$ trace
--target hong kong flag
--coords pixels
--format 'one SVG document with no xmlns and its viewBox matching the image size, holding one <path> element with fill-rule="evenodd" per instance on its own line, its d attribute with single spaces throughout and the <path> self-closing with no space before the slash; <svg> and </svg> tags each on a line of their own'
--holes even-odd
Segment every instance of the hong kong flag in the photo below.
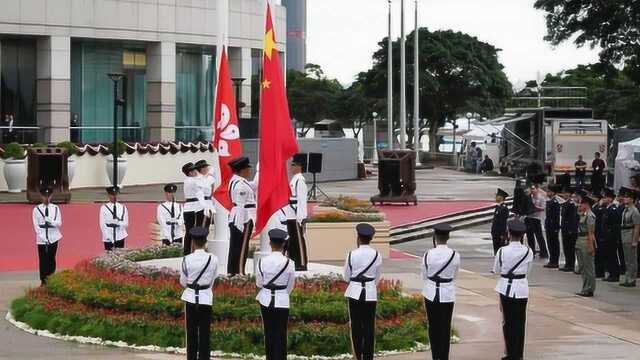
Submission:
<svg viewBox="0 0 640 360">
<path fill-rule="evenodd" d="M 232 209 L 232 205 L 228 189 L 229 182 L 233 174 L 228 164 L 228 162 L 242 155 L 242 146 L 239 137 L 238 117 L 236 110 L 236 105 L 230 73 L 226 50 L 223 46 L 220 62 L 218 77 L 214 118 L 214 132 L 213 143 L 218 153 L 221 184 L 215 189 L 214 198 L 223 206 L 228 210 Z"/>
<path fill-rule="evenodd" d="M 290 194 L 286 164 L 288 159 L 298 151 L 298 146 L 291 122 L 288 103 L 283 78 L 279 53 L 276 47 L 276 39 L 271 14 L 270 6 L 267 6 L 266 25 L 264 42 L 263 71 L 261 82 L 260 120 L 260 142 L 259 151 L 260 171 L 258 189 L 258 202 L 256 226 L 256 233 L 260 232 L 273 214 L 288 203 Z"/>
</svg>

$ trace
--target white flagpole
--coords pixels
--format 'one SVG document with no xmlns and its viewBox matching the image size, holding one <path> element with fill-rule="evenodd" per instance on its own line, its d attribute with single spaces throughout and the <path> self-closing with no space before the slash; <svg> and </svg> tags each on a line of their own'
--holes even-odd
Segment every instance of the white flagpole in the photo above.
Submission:
<svg viewBox="0 0 640 360">
<path fill-rule="evenodd" d="M 414 136 L 414 149 L 416 153 L 416 164 L 420 165 L 420 148 L 419 133 L 420 135 L 419 122 L 420 117 L 419 110 L 420 103 L 419 86 L 419 33 L 418 10 L 418 0 L 415 0 L 415 20 L 414 43 L 414 112 L 413 116 Z"/>
<path fill-rule="evenodd" d="M 394 145 L 393 136 L 393 68 L 392 64 L 393 62 L 392 57 L 393 55 L 392 50 L 393 46 L 392 35 L 392 0 L 388 0 L 389 7 L 388 22 L 388 73 L 387 96 L 387 138 L 388 143 L 387 148 L 392 151 Z"/>
<path fill-rule="evenodd" d="M 406 149 L 406 63 L 405 18 L 405 4 L 404 0 L 401 0 L 401 36 L 400 40 L 401 50 L 401 62 L 400 75 L 401 77 L 400 84 L 400 149 Z"/>
</svg>

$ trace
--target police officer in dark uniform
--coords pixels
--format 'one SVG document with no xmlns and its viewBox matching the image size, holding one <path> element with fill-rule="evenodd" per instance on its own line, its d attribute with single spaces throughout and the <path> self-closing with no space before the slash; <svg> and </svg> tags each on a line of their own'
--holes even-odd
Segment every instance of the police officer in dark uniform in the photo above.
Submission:
<svg viewBox="0 0 640 360">
<path fill-rule="evenodd" d="M 603 205 L 607 207 L 604 210 L 602 219 L 605 230 L 604 234 L 605 238 L 603 243 L 604 245 L 604 251 L 606 258 L 606 270 L 609 274 L 602 280 L 609 282 L 618 282 L 620 273 L 620 260 L 618 257 L 618 243 L 620 243 L 622 215 L 620 210 L 621 206 L 615 202 L 616 194 L 612 189 L 607 188 L 603 190 Z"/>
<path fill-rule="evenodd" d="M 561 185 L 555 184 L 549 185 L 547 193 L 548 197 L 546 204 L 545 215 L 545 229 L 546 237 L 549 249 L 549 262 L 543 266 L 546 268 L 559 268 L 559 255 L 560 251 L 559 234 L 561 226 L 560 220 L 561 212 L 561 205 L 558 195 L 561 191 Z"/>
<path fill-rule="evenodd" d="M 505 199 L 510 195 L 502 189 L 498 189 L 496 195 L 496 205 L 492 222 L 491 233 L 493 245 L 494 255 L 497 253 L 498 249 L 504 245 L 506 241 L 507 229 L 507 223 L 510 213 L 509 209 L 505 203 Z"/>
<path fill-rule="evenodd" d="M 578 209 L 575 197 L 575 192 L 571 191 L 572 196 L 563 203 L 561 209 L 561 227 L 563 250 L 565 261 L 565 266 L 558 270 L 565 272 L 573 272 L 575 269 L 575 246 L 577 239 L 579 220 Z"/>
<path fill-rule="evenodd" d="M 605 274 L 606 255 L 604 251 L 605 249 L 605 235 L 606 229 L 603 222 L 604 214 L 606 208 L 603 204 L 601 193 L 593 193 L 593 198 L 597 201 L 591 209 L 595 216 L 595 229 L 594 229 L 596 245 L 595 254 L 595 274 L 596 278 L 603 278 Z"/>
</svg>

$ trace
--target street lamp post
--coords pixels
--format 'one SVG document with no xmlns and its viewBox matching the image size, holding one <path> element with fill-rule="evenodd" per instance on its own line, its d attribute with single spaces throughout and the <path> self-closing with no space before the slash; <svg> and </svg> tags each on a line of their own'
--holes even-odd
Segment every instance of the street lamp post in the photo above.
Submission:
<svg viewBox="0 0 640 360">
<path fill-rule="evenodd" d="M 420 118 L 419 111 L 419 60 L 419 39 L 418 4 L 418 0 L 415 0 L 415 19 L 414 42 L 414 113 L 413 117 L 414 135 L 414 149 L 416 153 L 416 165 L 420 165 L 420 133 L 419 122 Z"/>
<path fill-rule="evenodd" d="M 243 78 L 232 78 L 232 81 L 235 87 L 236 107 L 236 115 L 239 121 L 240 117 L 241 118 L 240 114 L 240 110 L 243 108 L 245 104 L 241 101 L 241 89 L 242 83 L 247 79 Z"/>
<path fill-rule="evenodd" d="M 377 141 L 377 119 L 378 115 L 377 111 L 372 113 L 373 121 L 373 147 L 372 164 L 377 164 L 378 162 L 378 157 L 377 150 L 378 152 Z"/>
<path fill-rule="evenodd" d="M 117 117 L 118 113 L 118 106 L 124 104 L 124 100 L 118 98 L 118 86 L 119 82 L 123 79 L 124 75 L 120 73 L 109 73 L 108 76 L 113 82 L 113 94 L 114 98 L 113 117 L 113 144 L 112 148 L 113 164 L 113 171 L 112 186 L 118 186 L 118 119 Z"/>
<path fill-rule="evenodd" d="M 455 117 L 454 118 L 452 123 L 453 125 L 453 154 L 454 166 L 457 171 L 458 165 L 458 153 L 456 150 L 456 139 L 457 121 Z"/>
<path fill-rule="evenodd" d="M 392 56 L 393 58 L 392 50 L 393 48 L 392 43 L 392 0 L 388 0 L 389 9 L 388 18 L 388 65 L 387 69 L 388 73 L 387 96 L 387 149 L 392 150 L 394 145 L 393 140 L 393 75 Z"/>
</svg>

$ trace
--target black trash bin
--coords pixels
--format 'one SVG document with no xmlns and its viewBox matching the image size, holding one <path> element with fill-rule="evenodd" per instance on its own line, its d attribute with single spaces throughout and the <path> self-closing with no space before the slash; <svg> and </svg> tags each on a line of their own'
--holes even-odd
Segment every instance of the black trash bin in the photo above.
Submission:
<svg viewBox="0 0 640 360">
<path fill-rule="evenodd" d="M 70 201 L 71 195 L 69 188 L 68 169 L 67 163 L 68 155 L 67 151 L 63 148 L 51 147 L 36 147 L 28 149 L 27 198 L 30 203 L 39 203 L 41 198 L 39 190 L 43 186 L 50 186 L 53 190 L 52 201 L 65 203 Z"/>
<path fill-rule="evenodd" d="M 415 174 L 416 152 L 408 150 L 382 150 L 378 152 L 378 186 L 379 194 L 371 197 L 370 201 L 374 204 L 393 203 L 401 203 L 417 205 Z"/>
</svg>

